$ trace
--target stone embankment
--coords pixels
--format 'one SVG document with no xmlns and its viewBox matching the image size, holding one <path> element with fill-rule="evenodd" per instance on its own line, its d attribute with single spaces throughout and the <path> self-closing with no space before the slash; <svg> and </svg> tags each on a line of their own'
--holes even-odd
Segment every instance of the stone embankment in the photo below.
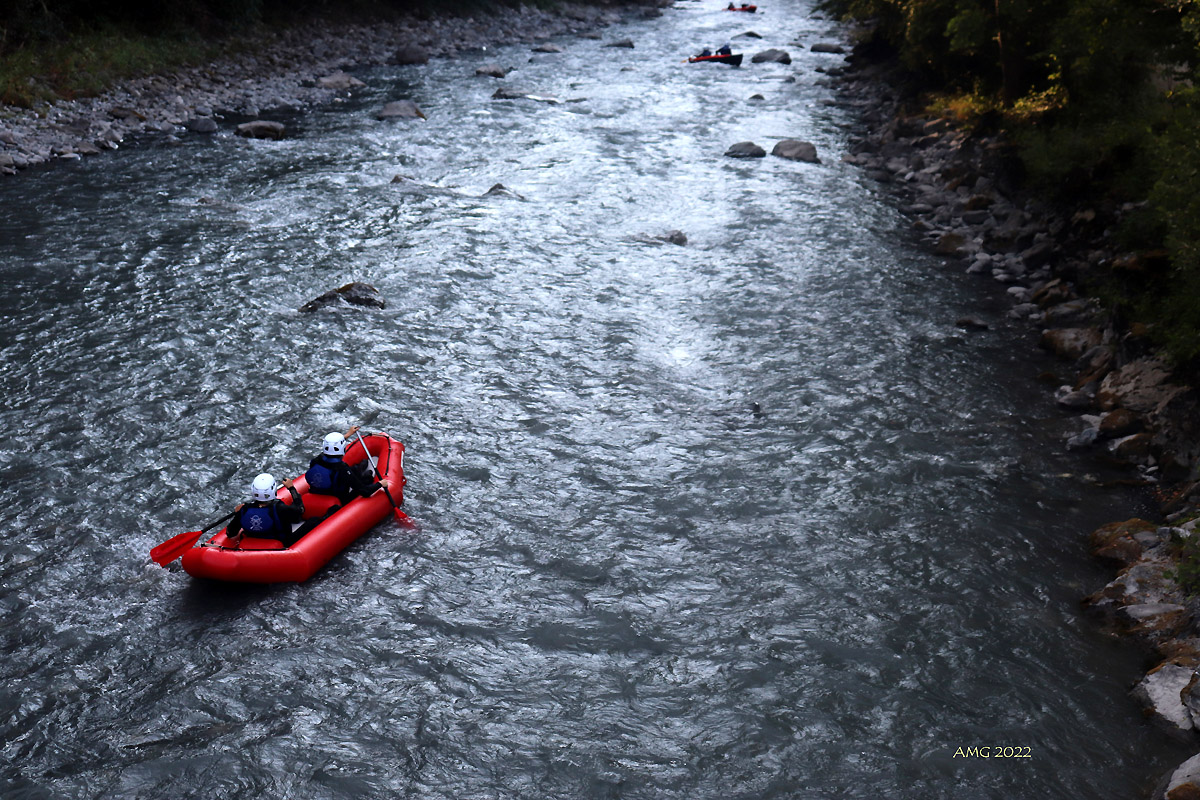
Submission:
<svg viewBox="0 0 1200 800">
<path fill-rule="evenodd" d="M 283 134 L 276 122 L 253 120 L 265 112 L 292 112 L 335 100 L 339 93 L 363 85 L 344 71 L 373 65 L 416 64 L 497 43 L 534 43 L 559 35 L 585 32 L 618 21 L 618 11 L 592 5 L 564 4 L 552 12 L 531 7 L 498 8 L 495 14 L 472 17 L 443 17 L 403 19 L 371 25 L 338 25 L 315 23 L 263 36 L 243 51 L 205 65 L 129 80 L 96 97 L 62 101 L 32 110 L 0 105 L 0 174 L 15 174 L 22 169 L 55 160 L 95 156 L 140 135 L 175 137 L 212 134 L 225 127 L 224 117 L 251 118 L 257 125 L 242 125 L 238 135 L 275 138 Z M 632 7 L 633 13 L 657 14 L 657 9 Z"/>
<path fill-rule="evenodd" d="M 1064 375 L 1048 400 L 1078 419 L 1078 431 L 1064 441 L 1064 447 L 1093 455 L 1126 472 L 1124 483 L 1153 487 L 1162 501 L 1161 521 L 1134 519 L 1105 526 L 1090 535 L 1094 554 L 1119 570 L 1117 578 L 1082 601 L 1085 609 L 1112 635 L 1133 636 L 1151 648 L 1154 666 L 1132 691 L 1152 716 L 1180 734 L 1200 733 L 1200 600 L 1181 589 L 1178 579 L 1189 577 L 1200 584 L 1200 542 L 1196 530 L 1200 513 L 1200 483 L 1195 478 L 1200 449 L 1200 409 L 1195 388 L 1175 379 L 1166 363 L 1156 356 L 1140 326 L 1119 327 L 1097 302 L 1077 288 L 1094 272 L 1144 269 L 1146 256 L 1122 252 L 1111 234 L 1121 217 L 1135 207 L 1054 209 L 1024 195 L 1006 179 L 1010 149 L 1002 134 L 971 134 L 943 118 L 908 112 L 887 68 L 854 56 L 838 81 L 844 101 L 861 108 L 866 131 L 844 159 L 894 190 L 914 227 L 949 265 L 995 281 L 1010 300 L 1008 320 L 1025 322 L 1042 346 L 1062 359 Z M 1164 778 L 1155 797 L 1180 800 L 1200 798 L 1200 758 L 1198 754 Z M 990 322 L 973 318 L 958 321 L 961 328 L 991 328 Z M 1179 557 L 1195 546 L 1195 567 Z"/>
</svg>

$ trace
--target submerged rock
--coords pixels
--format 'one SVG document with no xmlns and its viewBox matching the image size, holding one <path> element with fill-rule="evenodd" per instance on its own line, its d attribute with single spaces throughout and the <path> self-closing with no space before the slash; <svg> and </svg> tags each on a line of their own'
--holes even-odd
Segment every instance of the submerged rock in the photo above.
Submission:
<svg viewBox="0 0 1200 800">
<path fill-rule="evenodd" d="M 425 115 L 412 100 L 400 100 L 387 103 L 376 115 L 376 119 L 382 120 L 399 119 L 416 119 L 414 118 L 426 119 Z"/>
<path fill-rule="evenodd" d="M 490 63 L 478 67 L 474 73 L 478 76 L 482 76 L 498 78 L 504 78 L 507 73 L 507 69 L 496 63 Z"/>
<path fill-rule="evenodd" d="M 285 133 L 285 127 L 282 123 L 264 120 L 256 120 L 238 125 L 235 131 L 237 135 L 249 138 L 268 139 L 278 140 L 283 138 Z"/>
<path fill-rule="evenodd" d="M 344 301 L 353 305 L 378 308 L 386 308 L 385 302 L 373 286 L 359 282 L 352 282 L 335 289 L 331 290 L 306 303 L 299 308 L 300 312 L 312 312 L 324 307 Z"/>
<path fill-rule="evenodd" d="M 495 183 L 483 196 L 506 197 L 521 200 L 525 199 L 522 195 L 505 187 L 502 183 Z"/>
</svg>

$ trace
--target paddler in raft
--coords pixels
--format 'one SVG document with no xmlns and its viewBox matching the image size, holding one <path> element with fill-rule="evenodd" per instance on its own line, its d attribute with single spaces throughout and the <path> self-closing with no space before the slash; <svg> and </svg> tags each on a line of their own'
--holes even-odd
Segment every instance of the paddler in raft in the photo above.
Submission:
<svg viewBox="0 0 1200 800">
<path fill-rule="evenodd" d="M 285 548 L 295 543 L 304 533 L 293 534 L 293 525 L 302 521 L 303 503 L 300 495 L 293 487 L 291 478 L 282 484 L 291 493 L 292 504 L 286 504 L 277 497 L 278 484 L 270 473 L 261 473 L 251 483 L 251 504 L 238 504 L 225 533 L 230 545 L 237 549 L 245 535 L 258 538 L 279 540 Z"/>
<path fill-rule="evenodd" d="M 359 426 L 353 426 L 344 434 L 333 432 L 327 434 L 322 443 L 322 452 L 311 461 L 305 476 L 311 494 L 335 496 L 342 505 L 357 496 L 369 496 L 379 489 L 388 487 L 388 480 L 377 481 L 365 477 L 358 471 L 345 463 L 344 458 L 347 438 L 355 434 L 359 430 Z"/>
</svg>

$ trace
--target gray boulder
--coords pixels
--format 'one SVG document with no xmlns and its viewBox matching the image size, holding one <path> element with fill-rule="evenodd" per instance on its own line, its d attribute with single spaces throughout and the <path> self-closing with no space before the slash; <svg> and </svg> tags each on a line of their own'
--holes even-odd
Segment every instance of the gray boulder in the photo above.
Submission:
<svg viewBox="0 0 1200 800">
<path fill-rule="evenodd" d="M 846 52 L 844 47 L 840 45 L 831 43 L 816 43 L 811 46 L 811 51 L 815 53 L 838 54 L 842 54 Z"/>
<path fill-rule="evenodd" d="M 1079 359 L 1082 355 L 1101 343 L 1104 334 L 1099 328 L 1089 327 L 1087 328 L 1068 328 L 1048 329 L 1043 331 L 1040 341 L 1042 347 L 1062 357 L 1073 359 Z"/>
<path fill-rule="evenodd" d="M 194 117 L 186 120 L 185 127 L 191 132 L 204 134 L 216 132 L 218 128 L 217 123 L 209 117 Z"/>
<path fill-rule="evenodd" d="M 373 286 L 359 282 L 353 282 L 329 291 L 300 306 L 299 311 L 307 313 L 315 311 L 327 306 L 344 302 L 359 306 L 379 308 L 386 308 L 385 302 Z"/>
<path fill-rule="evenodd" d="M 966 251 L 966 239 L 963 235 L 953 232 L 947 232 L 940 235 L 934 249 L 935 254 L 951 257 L 959 257 L 965 255 Z"/>
<path fill-rule="evenodd" d="M 608 43 L 603 46 L 607 47 L 626 48 L 632 49 L 635 46 L 633 41 L 629 39 L 625 39 Z"/>
<path fill-rule="evenodd" d="M 774 48 L 770 48 L 757 54 L 752 57 L 752 63 L 757 63 L 772 62 L 784 64 L 790 64 L 791 60 L 790 56 L 786 51 Z"/>
<path fill-rule="evenodd" d="M 1195 671 L 1190 668 L 1170 663 L 1164 663 L 1146 675 L 1133 691 L 1133 695 L 1145 705 L 1152 715 L 1179 729 L 1186 731 L 1194 729 L 1190 712 L 1184 704 L 1181 694 L 1189 685 Z"/>
<path fill-rule="evenodd" d="M 990 325 L 985 321 L 977 317 L 969 316 L 965 316 L 957 319 L 955 323 L 956 327 L 968 330 L 984 331 L 990 329 Z"/>
<path fill-rule="evenodd" d="M 365 87 L 365 83 L 343 71 L 338 71 L 330 75 L 320 78 L 316 82 L 320 88 L 336 90 L 348 90 Z"/>
<path fill-rule="evenodd" d="M 563 48 L 553 44 L 543 43 L 532 48 L 532 52 L 541 53 L 560 53 L 564 52 Z"/>
<path fill-rule="evenodd" d="M 1168 776 L 1156 790 L 1153 796 L 1154 800 L 1187 800 L 1200 797 L 1200 753 L 1185 761 Z"/>
<path fill-rule="evenodd" d="M 498 78 L 503 78 L 507 75 L 507 70 L 497 63 L 490 63 L 478 67 L 474 73 L 478 76 L 484 76 Z"/>
<path fill-rule="evenodd" d="M 1127 363 L 1104 378 L 1098 394 L 1098 399 L 1103 409 L 1124 408 L 1141 413 L 1148 413 L 1157 411 L 1186 390 L 1181 387 L 1170 383 L 1171 375 L 1167 364 L 1158 358 L 1145 358 Z"/>
<path fill-rule="evenodd" d="M 818 163 L 817 149 L 814 144 L 804 141 L 787 139 L 779 141 L 772 150 L 772 155 L 791 160 L 801 161 L 809 163 Z"/>
<path fill-rule="evenodd" d="M 732 144 L 725 153 L 726 156 L 737 158 L 764 158 L 766 154 L 765 150 L 752 142 L 749 141 Z"/>
<path fill-rule="evenodd" d="M 423 113 L 412 100 L 399 100 L 387 103 L 376 115 L 376 119 L 382 120 L 426 118 Z"/>
<path fill-rule="evenodd" d="M 236 134 L 243 137 L 262 139 L 282 139 L 286 130 L 282 123 L 264 120 L 256 120 L 250 122 L 239 124 L 235 130 Z"/>
<path fill-rule="evenodd" d="M 1083 410 L 1088 409 L 1094 404 L 1094 396 L 1090 393 L 1083 390 L 1077 390 L 1068 385 L 1063 385 L 1055 392 L 1055 400 L 1058 405 L 1063 408 L 1075 410 Z"/>
<path fill-rule="evenodd" d="M 390 63 L 396 65 L 411 65 L 424 64 L 429 61 L 429 53 L 425 48 L 415 44 L 409 44 L 400 46 L 390 60 Z"/>
</svg>

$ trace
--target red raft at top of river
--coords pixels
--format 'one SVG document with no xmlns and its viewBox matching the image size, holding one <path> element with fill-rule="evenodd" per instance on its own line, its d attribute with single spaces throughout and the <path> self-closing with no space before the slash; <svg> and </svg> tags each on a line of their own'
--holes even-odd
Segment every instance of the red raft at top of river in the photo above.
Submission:
<svg viewBox="0 0 1200 800">
<path fill-rule="evenodd" d="M 308 579 L 338 553 L 388 516 L 394 508 L 386 492 L 380 490 L 368 497 L 356 497 L 322 521 L 289 548 L 284 549 L 274 540 L 244 537 L 238 549 L 228 547 L 224 528 L 208 544 L 188 550 L 182 557 L 182 568 L 192 576 L 226 581 L 253 583 L 301 582 Z M 367 449 L 375 460 L 381 477 L 388 480 L 391 496 L 398 505 L 402 503 L 405 479 L 403 469 L 404 444 L 385 434 L 372 434 L 364 437 Z M 303 475 L 295 479 L 294 486 L 304 502 L 306 519 L 321 518 L 338 500 L 333 497 L 312 494 Z M 365 459 L 363 447 L 356 439 L 352 444 L 348 441 L 344 460 L 351 466 Z M 278 495 L 283 502 L 291 504 L 290 492 L 281 488 Z"/>
</svg>

